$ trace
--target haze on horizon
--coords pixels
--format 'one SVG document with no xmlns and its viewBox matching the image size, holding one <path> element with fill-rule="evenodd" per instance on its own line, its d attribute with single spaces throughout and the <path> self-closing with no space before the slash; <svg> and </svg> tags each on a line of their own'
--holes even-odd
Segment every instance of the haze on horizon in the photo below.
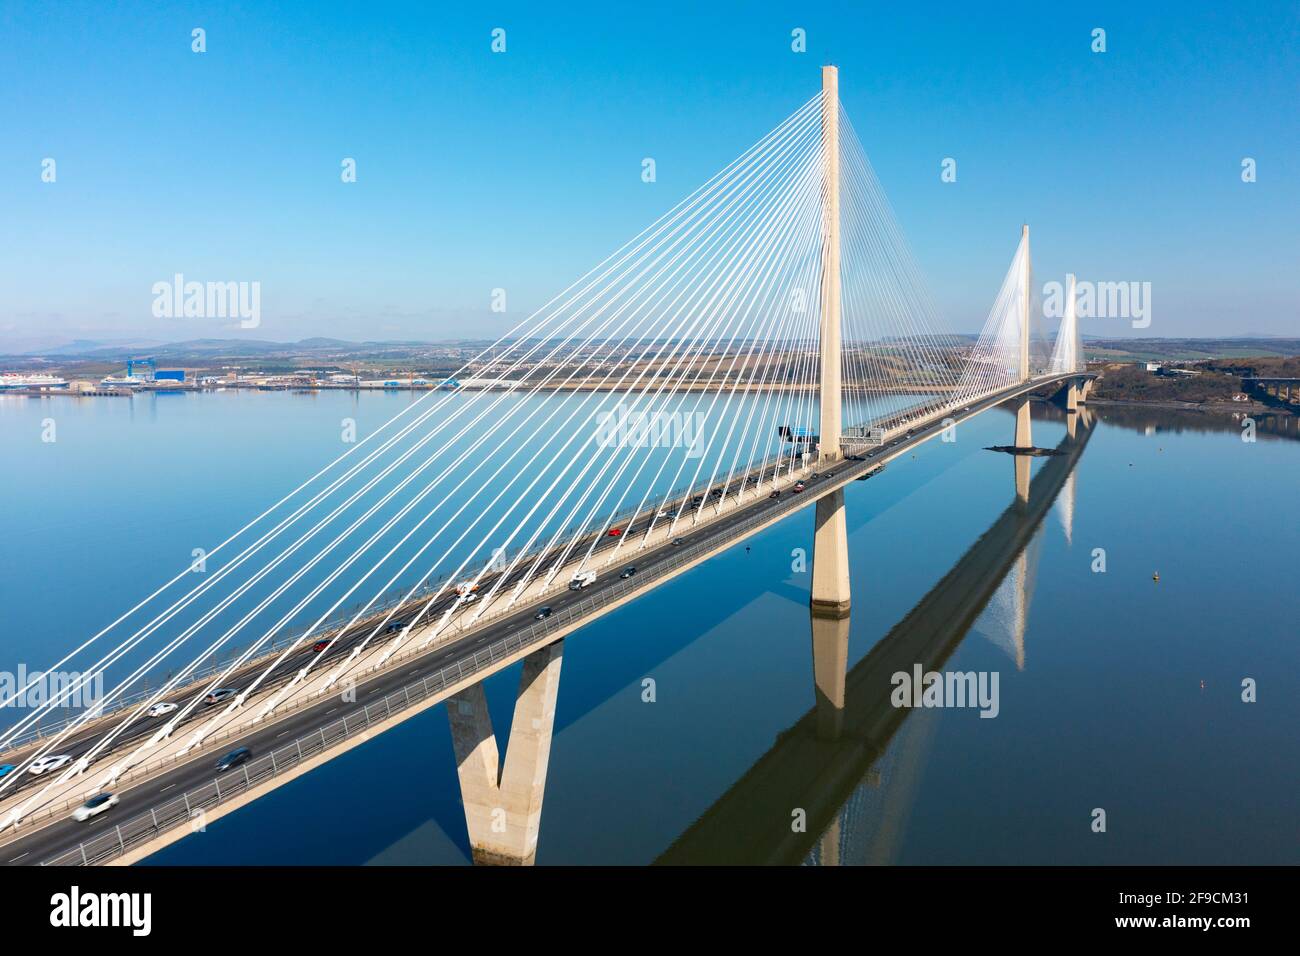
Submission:
<svg viewBox="0 0 1300 956">
<path fill-rule="evenodd" d="M 23 351 L 75 340 L 242 338 L 288 342 L 318 336 L 355 341 L 481 339 L 499 336 L 665 212 L 816 92 L 822 61 L 840 65 L 842 97 L 942 311 L 954 329 L 978 330 L 1025 222 L 1031 223 L 1037 285 L 1074 271 L 1082 280 L 1150 282 L 1155 293 L 1151 327 L 1099 319 L 1087 336 L 1239 337 L 1297 333 L 1297 138 L 1294 114 L 1296 19 L 1289 3 L 1253 4 L 1248 11 L 1103 3 L 1082 14 L 1028 4 L 999 20 L 958 8 L 861 10 L 847 3 L 794 11 L 772 4 L 703 9 L 668 3 L 631 20 L 592 3 L 553 13 L 510 4 L 491 15 L 411 6 L 385 25 L 357 21 L 349 4 L 288 4 L 273 13 L 176 2 L 146 11 L 68 2 L 7 12 L 0 105 L 0 204 L 8 228 L 0 232 L 0 347 Z M 150 288 L 178 273 L 198 281 L 260 282 L 261 324 L 252 330 L 226 319 L 155 319 Z M 791 52 L 791 29 L 807 30 L 807 53 Z M 507 52 L 491 53 L 491 30 L 507 30 Z M 1107 52 L 1090 51 L 1092 28 L 1106 29 Z M 941 182 L 941 161 L 957 160 L 957 182 Z M 490 311 L 493 289 L 507 290 L 507 312 Z M 341 183 L 340 164 L 355 158 L 357 182 Z M 191 51 L 192 28 L 206 30 L 206 52 Z M 1242 182 L 1242 159 L 1254 159 L 1258 181 Z M 656 182 L 641 181 L 644 158 L 655 159 Z M 56 160 L 57 180 L 42 182 L 44 159 Z"/>
</svg>

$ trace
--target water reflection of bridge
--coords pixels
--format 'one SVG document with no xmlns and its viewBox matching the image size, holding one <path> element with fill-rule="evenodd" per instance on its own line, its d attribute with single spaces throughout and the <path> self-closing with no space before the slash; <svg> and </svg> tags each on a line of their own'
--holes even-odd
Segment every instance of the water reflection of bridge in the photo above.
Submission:
<svg viewBox="0 0 1300 956">
<path fill-rule="evenodd" d="M 883 772 L 904 790 L 910 790 L 932 730 L 934 714 L 891 706 L 892 675 L 920 664 L 927 671 L 939 669 L 971 629 L 981 630 L 1023 667 L 1025 624 L 1033 578 L 1034 538 L 1049 508 L 1068 490 L 1063 506 L 1072 504 L 1072 475 L 1093 430 L 1088 410 L 1069 415 L 1069 434 L 1032 481 L 1027 502 L 1018 496 L 947 574 L 857 665 L 847 671 L 849 619 L 811 617 L 817 705 L 778 737 L 774 746 L 656 861 L 665 864 L 768 864 L 886 862 L 879 851 L 898 835 L 906 801 L 874 796 Z M 1061 514 L 1069 534 L 1073 507 L 1065 507 Z M 807 823 L 795 825 L 800 810 Z M 874 842 L 862 837 L 874 832 Z"/>
</svg>

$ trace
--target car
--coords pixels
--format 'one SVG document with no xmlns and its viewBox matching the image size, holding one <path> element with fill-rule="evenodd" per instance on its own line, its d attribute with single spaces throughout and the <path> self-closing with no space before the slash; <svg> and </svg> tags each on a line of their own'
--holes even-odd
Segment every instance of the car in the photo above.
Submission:
<svg viewBox="0 0 1300 956">
<path fill-rule="evenodd" d="M 667 510 L 661 509 L 657 512 L 657 518 L 665 518 L 670 517 L 670 513 Z"/>
<path fill-rule="evenodd" d="M 100 793 L 91 797 L 73 811 L 72 818 L 80 822 L 85 822 L 117 805 L 120 797 L 112 793 Z"/>
<path fill-rule="evenodd" d="M 794 486 L 792 490 L 794 492 L 800 492 L 805 489 L 805 485 L 801 482 L 797 482 Z"/>
<path fill-rule="evenodd" d="M 569 590 L 574 591 L 580 590 L 595 582 L 597 576 L 594 571 L 587 570 L 575 572 L 571 578 L 569 584 Z"/>
<path fill-rule="evenodd" d="M 816 480 L 820 477 L 819 473 L 813 472 L 810 476 L 810 480 Z"/>
<path fill-rule="evenodd" d="M 776 499 L 780 497 L 780 490 L 774 490 L 768 495 L 769 499 Z"/>
<path fill-rule="evenodd" d="M 467 592 L 459 597 L 458 603 L 463 604 L 471 604 L 478 600 L 478 595 L 472 592 Z"/>
<path fill-rule="evenodd" d="M 248 747 L 240 747 L 228 753 L 219 759 L 215 765 L 215 767 L 218 773 L 223 773 L 232 768 L 240 765 L 248 761 L 253 755 L 252 750 Z"/>
<path fill-rule="evenodd" d="M 331 644 L 331 639 L 319 639 L 312 646 L 313 652 L 319 653 L 329 648 Z"/>
<path fill-rule="evenodd" d="M 637 570 L 635 566 L 628 566 L 619 575 L 620 579 L 627 579 L 633 576 Z"/>
<path fill-rule="evenodd" d="M 614 528 L 610 528 L 607 534 L 611 537 L 618 537 L 622 535 L 622 529 L 615 527 Z"/>
<path fill-rule="evenodd" d="M 161 717 L 174 711 L 178 708 L 177 704 L 169 702 L 159 702 L 152 705 L 146 712 L 146 716 L 153 718 Z"/>
<path fill-rule="evenodd" d="M 692 503 L 697 505 L 702 502 L 702 496 L 697 495 L 692 499 Z"/>
<path fill-rule="evenodd" d="M 534 616 L 534 620 L 542 620 L 551 616 L 554 610 L 549 606 L 543 606 Z"/>
<path fill-rule="evenodd" d="M 674 546 L 679 546 L 684 544 L 684 539 L 680 537 L 672 539 L 671 544 Z"/>
<path fill-rule="evenodd" d="M 970 407 L 969 405 L 964 407 L 963 411 L 967 412 L 971 411 L 971 405 Z"/>
<path fill-rule="evenodd" d="M 73 758 L 69 755 L 47 755 L 32 762 L 28 769 L 29 774 L 38 776 L 48 772 L 60 769 L 71 762 Z"/>
<path fill-rule="evenodd" d="M 11 773 L 16 769 L 14 765 L 10 764 L 0 765 L 0 779 Z"/>
<path fill-rule="evenodd" d="M 455 592 L 459 595 L 463 595 L 477 591 L 480 588 L 478 583 L 469 581 L 465 581 L 455 585 Z"/>
<path fill-rule="evenodd" d="M 387 633 L 393 633 L 399 630 L 403 627 L 403 623 L 400 621 L 393 621 L 386 626 L 385 631 Z"/>
<path fill-rule="evenodd" d="M 238 693 L 237 689 L 227 688 L 221 688 L 211 692 L 204 697 L 204 705 L 211 706 L 220 703 L 235 697 Z"/>
</svg>

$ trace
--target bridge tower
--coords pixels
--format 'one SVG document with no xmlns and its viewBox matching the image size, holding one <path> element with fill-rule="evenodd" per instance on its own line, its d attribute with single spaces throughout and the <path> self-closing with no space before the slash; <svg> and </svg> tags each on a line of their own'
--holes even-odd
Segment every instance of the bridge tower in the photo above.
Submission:
<svg viewBox="0 0 1300 956">
<path fill-rule="evenodd" d="M 1030 362 L 1030 341 L 1031 263 L 1029 241 L 1029 228 L 1026 223 L 1022 226 L 1020 278 L 1021 282 L 1019 361 L 1019 377 L 1021 382 L 1028 381 L 1031 375 Z M 1017 450 L 1033 448 L 1029 395 L 1020 398 L 1016 407 L 1016 420 L 1014 446 Z M 1017 451 L 1013 453 L 1017 497 L 1023 503 L 1027 502 L 1030 482 L 1031 463 L 1028 456 Z"/>
<path fill-rule="evenodd" d="M 820 335 L 820 407 L 819 450 L 822 461 L 836 460 L 841 456 L 841 287 L 840 242 L 840 174 L 838 68 L 827 64 L 822 69 L 823 230 Z"/>
<path fill-rule="evenodd" d="M 841 459 L 841 301 L 840 240 L 840 177 L 838 69 L 828 64 L 822 68 L 823 225 L 820 336 L 820 391 L 819 460 L 823 467 Z M 815 508 L 815 533 L 811 606 L 815 615 L 837 618 L 848 616 L 850 601 L 846 522 L 843 490 L 837 490 L 817 500 Z"/>
</svg>

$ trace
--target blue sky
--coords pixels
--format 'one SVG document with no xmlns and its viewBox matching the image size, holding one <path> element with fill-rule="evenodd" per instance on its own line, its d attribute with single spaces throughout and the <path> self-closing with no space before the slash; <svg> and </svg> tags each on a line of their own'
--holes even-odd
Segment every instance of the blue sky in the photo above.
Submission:
<svg viewBox="0 0 1300 956">
<path fill-rule="evenodd" d="M 1131 3 L 970 5 L 873 3 L 421 4 L 346 3 L 130 4 L 2 3 L 0 13 L 0 341 L 139 336 L 162 339 L 243 335 L 282 340 L 318 335 L 358 339 L 478 337 L 503 331 L 668 209 L 817 91 L 822 61 L 840 65 L 841 94 L 942 311 L 958 329 L 978 329 L 1027 220 L 1032 228 L 1036 277 L 1152 282 L 1152 335 L 1298 334 L 1297 15 L 1294 3 Z M 189 278 L 261 281 L 262 327 L 250 334 L 211 320 L 153 318 L 151 286 L 179 271 Z M 509 290 L 509 316 L 487 311 L 492 288 Z M 1084 333 L 1133 335 L 1126 322 L 1110 320 Z M 358 183 L 339 182 L 342 158 L 357 159 Z M 958 159 L 958 182 L 940 182 L 942 158 Z M 207 30 L 207 53 L 190 52 L 191 28 Z M 492 28 L 507 30 L 507 53 L 490 53 Z M 1241 182 L 1242 157 L 1258 161 L 1258 182 Z M 1107 53 L 1090 52 L 1092 28 L 1107 30 Z M 656 158 L 658 182 L 641 182 L 641 159 Z M 790 31 L 807 30 L 808 52 L 791 52 Z M 41 183 L 42 158 L 57 160 L 57 182 Z"/>
</svg>

